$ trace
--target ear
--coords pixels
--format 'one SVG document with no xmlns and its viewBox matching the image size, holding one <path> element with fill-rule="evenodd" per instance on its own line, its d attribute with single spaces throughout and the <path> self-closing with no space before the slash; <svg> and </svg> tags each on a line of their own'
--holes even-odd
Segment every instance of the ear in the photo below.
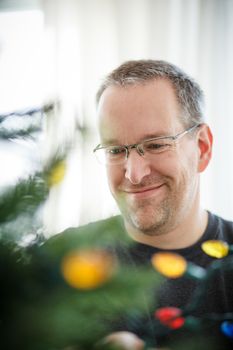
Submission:
<svg viewBox="0 0 233 350">
<path fill-rule="evenodd" d="M 198 170 L 199 172 L 203 172 L 206 168 L 208 165 L 212 155 L 212 151 L 213 137 L 212 133 L 208 125 L 207 124 L 203 124 L 200 129 L 198 133 L 198 140 L 197 138 L 199 150 L 199 155 Z"/>
</svg>

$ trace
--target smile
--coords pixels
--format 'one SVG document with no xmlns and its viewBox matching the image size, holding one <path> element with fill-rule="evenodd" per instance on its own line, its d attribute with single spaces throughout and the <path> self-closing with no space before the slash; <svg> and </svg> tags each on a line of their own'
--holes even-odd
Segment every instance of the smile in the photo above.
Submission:
<svg viewBox="0 0 233 350">
<path fill-rule="evenodd" d="M 129 195 L 135 198 L 136 199 L 143 198 L 147 198 L 155 196 L 159 194 L 164 186 L 164 184 L 162 184 L 160 185 L 148 188 L 143 188 L 135 190 L 126 190 L 127 195 Z"/>
</svg>

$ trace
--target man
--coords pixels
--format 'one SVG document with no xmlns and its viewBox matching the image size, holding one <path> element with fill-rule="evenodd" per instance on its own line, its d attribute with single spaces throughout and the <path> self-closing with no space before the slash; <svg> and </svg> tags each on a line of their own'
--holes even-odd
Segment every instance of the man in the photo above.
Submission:
<svg viewBox="0 0 233 350">
<path fill-rule="evenodd" d="M 209 240 L 221 240 L 233 245 L 233 224 L 203 209 L 200 204 L 200 175 L 207 167 L 211 158 L 212 148 L 212 136 L 209 126 L 204 122 L 203 95 L 198 84 L 177 67 L 164 61 L 143 60 L 126 62 L 109 74 L 103 82 L 97 94 L 97 109 L 100 137 L 100 144 L 94 148 L 95 155 L 106 168 L 110 190 L 119 207 L 122 215 L 117 216 L 78 228 L 71 228 L 49 240 L 45 245 L 47 252 L 54 251 L 57 259 L 63 259 L 69 251 L 81 248 L 79 237 L 86 237 L 115 254 L 123 268 L 128 265 L 137 273 L 142 264 L 151 268 L 151 258 L 157 253 L 166 251 L 179 254 L 189 262 L 206 269 L 216 259 L 204 253 L 201 247 L 202 243 Z M 194 337 L 199 350 L 224 350 L 232 348 L 232 344 L 220 331 L 221 320 L 233 320 L 233 283 L 232 272 L 222 269 L 213 273 L 210 280 L 200 289 L 201 282 L 183 275 L 176 279 L 165 278 L 157 290 L 156 281 L 152 281 L 155 291 L 149 295 L 145 288 L 140 289 L 139 298 L 143 305 L 143 312 L 125 310 L 120 319 L 118 314 L 109 325 L 110 335 L 105 338 L 103 342 L 119 344 L 122 349 L 143 349 L 144 345 L 143 341 L 152 346 L 167 346 L 171 349 L 192 349 Z M 190 316 L 189 325 L 193 330 L 187 329 L 188 324 L 172 333 L 154 317 L 155 310 L 168 306 L 180 309 Z M 130 289 L 126 292 L 131 295 L 134 291 Z M 75 278 L 80 276 L 73 270 Z M 150 299 L 154 300 L 154 305 L 150 304 Z M 112 295 L 106 295 L 110 300 Z"/>
<path fill-rule="evenodd" d="M 184 248 L 193 244 L 201 237 L 207 225 L 208 219 L 208 213 L 200 207 L 199 199 L 199 175 L 207 166 L 211 157 L 212 143 L 212 136 L 209 127 L 203 123 L 202 100 L 202 94 L 197 85 L 172 66 L 163 62 L 141 61 L 125 63 L 109 77 L 98 92 L 98 112 L 100 125 L 101 145 L 95 149 L 96 156 L 103 151 L 106 155 L 106 162 L 110 189 L 122 213 L 127 232 L 136 241 L 163 249 L 177 249 Z M 140 144 L 148 139 L 153 141 Z M 121 145 L 131 145 L 125 148 Z"/>
<path fill-rule="evenodd" d="M 207 240 L 222 240 L 233 244 L 233 224 L 202 209 L 200 202 L 200 175 L 207 167 L 211 158 L 213 137 L 210 128 L 204 121 L 203 94 L 197 83 L 176 66 L 163 61 L 141 60 L 126 62 L 109 74 L 103 82 L 97 94 L 97 110 L 101 143 L 93 150 L 97 157 L 106 167 L 110 190 L 120 209 L 127 234 L 136 242 L 136 247 L 130 254 L 130 259 L 136 261 L 149 261 L 154 253 L 166 250 L 178 253 L 188 260 L 205 268 L 214 260 L 202 251 L 201 244 Z M 232 280 L 225 273 L 215 275 L 201 303 L 192 314 L 201 317 L 210 313 L 221 313 L 233 311 Z M 197 282 L 184 277 L 176 280 L 168 280 L 163 286 L 159 297 L 159 306 L 173 306 L 183 308 L 192 298 Z M 119 255 L 124 258 L 128 253 L 120 251 Z"/>
</svg>

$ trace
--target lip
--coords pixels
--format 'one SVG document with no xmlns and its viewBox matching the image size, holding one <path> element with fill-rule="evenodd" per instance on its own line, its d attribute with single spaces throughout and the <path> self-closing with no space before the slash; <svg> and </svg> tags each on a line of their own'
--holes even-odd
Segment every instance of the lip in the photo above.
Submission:
<svg viewBox="0 0 233 350">
<path fill-rule="evenodd" d="M 135 198 L 147 198 L 158 194 L 163 186 L 164 186 L 164 183 L 162 183 L 162 184 L 147 188 L 143 188 L 135 190 L 125 190 L 124 192 L 128 195 L 133 196 Z"/>
</svg>

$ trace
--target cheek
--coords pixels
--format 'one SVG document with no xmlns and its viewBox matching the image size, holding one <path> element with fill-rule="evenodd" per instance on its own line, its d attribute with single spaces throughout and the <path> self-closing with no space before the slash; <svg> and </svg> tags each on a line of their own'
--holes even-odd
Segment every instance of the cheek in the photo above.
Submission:
<svg viewBox="0 0 233 350">
<path fill-rule="evenodd" d="M 120 167 L 116 166 L 110 166 L 106 168 L 107 174 L 107 175 L 109 187 L 112 193 L 116 191 L 119 185 L 120 185 L 124 178 L 124 172 Z"/>
<path fill-rule="evenodd" d="M 177 174 L 180 174 L 181 181 L 188 186 L 189 183 L 190 185 L 195 182 L 198 174 L 198 157 L 196 152 L 192 151 L 185 155 L 185 157 L 181 157 L 179 162 L 179 166 L 177 170 Z"/>
<path fill-rule="evenodd" d="M 174 152 L 170 152 L 170 153 L 158 155 L 158 157 L 152 162 L 151 169 L 153 174 L 156 175 L 156 172 L 158 175 L 170 177 L 175 177 L 179 170 L 181 164 L 180 163 L 179 158 Z"/>
<path fill-rule="evenodd" d="M 182 182 L 182 183 L 194 178 L 197 173 L 198 163 L 198 156 L 197 152 L 193 149 L 186 149 L 187 152 L 184 152 L 184 149 L 180 147 L 175 153 L 167 154 L 167 157 L 156 163 L 154 169 L 156 170 L 165 176 L 169 177 L 169 178 L 178 183 Z"/>
</svg>

